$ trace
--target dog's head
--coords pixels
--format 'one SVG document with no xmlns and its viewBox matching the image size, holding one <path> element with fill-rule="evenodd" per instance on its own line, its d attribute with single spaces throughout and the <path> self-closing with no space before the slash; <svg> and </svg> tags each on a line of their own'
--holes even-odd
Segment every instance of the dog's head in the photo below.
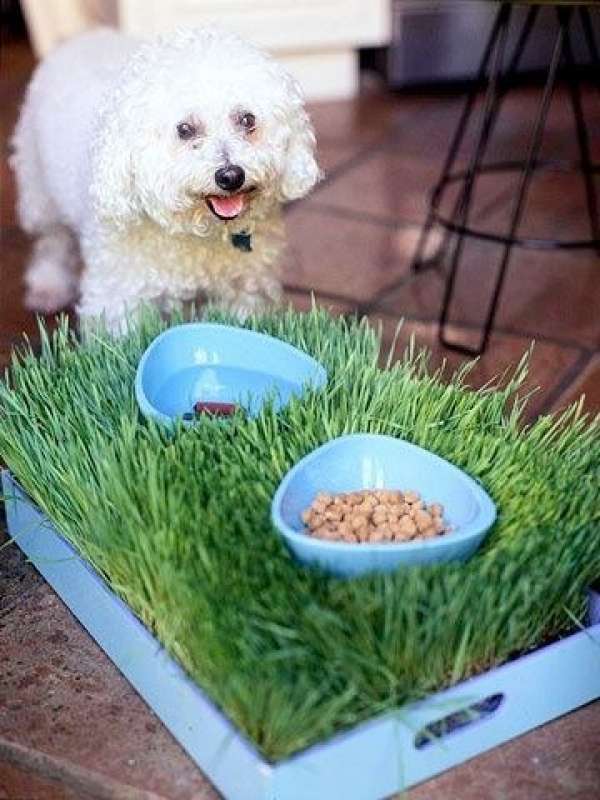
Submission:
<svg viewBox="0 0 600 800">
<path fill-rule="evenodd" d="M 211 28 L 185 31 L 142 45 L 127 65 L 102 112 L 92 156 L 92 194 L 97 214 L 124 227 L 146 216 L 173 232 L 188 232 L 204 235 L 227 221 L 233 230 L 251 229 L 255 220 L 270 213 L 274 204 L 303 197 L 320 177 L 315 157 L 315 138 L 297 83 L 274 60 L 232 34 Z"/>
</svg>

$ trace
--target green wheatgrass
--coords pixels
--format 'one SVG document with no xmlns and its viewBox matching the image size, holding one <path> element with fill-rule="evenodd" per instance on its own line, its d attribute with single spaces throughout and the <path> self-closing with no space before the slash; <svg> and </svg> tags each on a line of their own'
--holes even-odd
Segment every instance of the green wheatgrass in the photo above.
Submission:
<svg viewBox="0 0 600 800">
<path fill-rule="evenodd" d="M 42 328 L 42 348 L 39 357 L 27 346 L 14 356 L 0 389 L 0 455 L 22 486 L 210 696 L 269 759 L 279 759 L 358 722 L 486 670 L 573 627 L 572 617 L 583 618 L 586 585 L 600 576 L 599 419 L 587 420 L 575 405 L 558 417 L 543 416 L 528 428 L 521 421 L 523 402 L 516 394 L 525 376 L 526 358 L 500 386 L 473 391 L 465 385 L 468 368 L 450 377 L 428 370 L 428 353 L 413 346 L 390 369 L 379 368 L 379 335 L 363 321 L 335 319 L 317 308 L 305 315 L 289 310 L 249 320 L 246 326 L 280 337 L 321 360 L 330 374 L 326 389 L 308 392 L 278 414 L 266 407 L 257 419 L 201 420 L 192 428 L 179 427 L 170 434 L 139 416 L 132 385 L 139 356 L 165 324 L 150 312 L 128 337 L 115 342 L 99 331 L 80 345 L 64 320 L 51 336 Z M 344 581 L 302 568 L 291 558 L 270 523 L 270 499 L 281 477 L 298 459 L 329 439 L 349 432 L 377 432 L 404 438 L 438 453 L 478 479 L 497 504 L 499 517 L 484 547 L 468 563 L 432 566 Z M 209 309 L 203 318 L 229 322 L 228 317 Z"/>
</svg>

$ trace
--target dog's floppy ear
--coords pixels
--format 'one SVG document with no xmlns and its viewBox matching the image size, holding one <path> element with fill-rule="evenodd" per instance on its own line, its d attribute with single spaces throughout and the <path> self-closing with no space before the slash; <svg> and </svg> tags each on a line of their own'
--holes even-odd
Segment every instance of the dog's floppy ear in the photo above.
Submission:
<svg viewBox="0 0 600 800">
<path fill-rule="evenodd" d="M 321 171 L 316 160 L 316 140 L 312 125 L 303 104 L 303 100 L 299 86 L 295 81 L 290 80 L 290 92 L 293 98 L 293 111 L 290 122 L 290 136 L 286 153 L 281 182 L 281 193 L 283 201 L 290 201 L 304 197 L 322 176 Z"/>
<path fill-rule="evenodd" d="M 132 140 L 129 134 L 130 125 L 121 112 L 116 97 L 112 99 L 101 112 L 96 138 L 93 144 L 91 156 L 91 182 L 90 191 L 95 212 L 100 218 L 124 227 L 140 218 L 141 212 L 139 196 L 136 190 L 132 148 Z"/>
</svg>

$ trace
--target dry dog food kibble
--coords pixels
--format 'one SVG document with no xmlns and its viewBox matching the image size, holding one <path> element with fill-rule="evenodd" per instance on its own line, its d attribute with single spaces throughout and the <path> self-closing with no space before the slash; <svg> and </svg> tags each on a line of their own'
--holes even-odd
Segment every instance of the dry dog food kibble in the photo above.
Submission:
<svg viewBox="0 0 600 800">
<path fill-rule="evenodd" d="M 443 517 L 443 507 L 438 503 L 425 504 L 418 493 L 413 491 L 366 490 L 332 495 L 319 493 L 311 505 L 301 515 L 309 535 L 328 540 L 355 543 L 395 543 L 418 539 L 424 539 L 447 534 L 450 530 Z"/>
</svg>

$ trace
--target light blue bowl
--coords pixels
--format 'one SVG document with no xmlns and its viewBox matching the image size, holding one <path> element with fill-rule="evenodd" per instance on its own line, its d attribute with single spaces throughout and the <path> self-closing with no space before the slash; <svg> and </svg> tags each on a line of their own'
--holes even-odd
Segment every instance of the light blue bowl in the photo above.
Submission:
<svg viewBox="0 0 600 800">
<path fill-rule="evenodd" d="M 242 406 L 249 414 L 256 415 L 267 399 L 272 399 L 277 410 L 286 405 L 292 395 L 299 395 L 308 384 L 320 389 L 327 382 L 327 373 L 319 363 L 302 351 L 271 336 L 226 325 L 207 323 L 189 323 L 170 328 L 155 338 L 143 354 L 138 366 L 135 383 L 136 399 L 143 414 L 165 424 L 171 424 L 175 419 L 192 410 L 196 401 L 232 403 Z"/>
<path fill-rule="evenodd" d="M 370 572 L 389 572 L 401 567 L 452 561 L 464 561 L 478 548 L 496 517 L 495 505 L 485 491 L 470 477 L 453 465 L 423 448 L 389 436 L 366 434 L 356 434 L 337 438 L 313 451 L 296 464 L 284 477 L 273 498 L 271 511 L 273 522 L 296 557 L 303 563 L 317 566 L 339 576 L 355 576 Z M 444 517 L 453 530 L 444 536 L 402 543 L 355 544 L 323 540 L 307 535 L 300 514 L 309 506 L 319 492 L 334 493 L 356 491 L 364 489 L 401 489 L 418 491 L 426 503 L 439 502 L 444 506 Z"/>
</svg>

